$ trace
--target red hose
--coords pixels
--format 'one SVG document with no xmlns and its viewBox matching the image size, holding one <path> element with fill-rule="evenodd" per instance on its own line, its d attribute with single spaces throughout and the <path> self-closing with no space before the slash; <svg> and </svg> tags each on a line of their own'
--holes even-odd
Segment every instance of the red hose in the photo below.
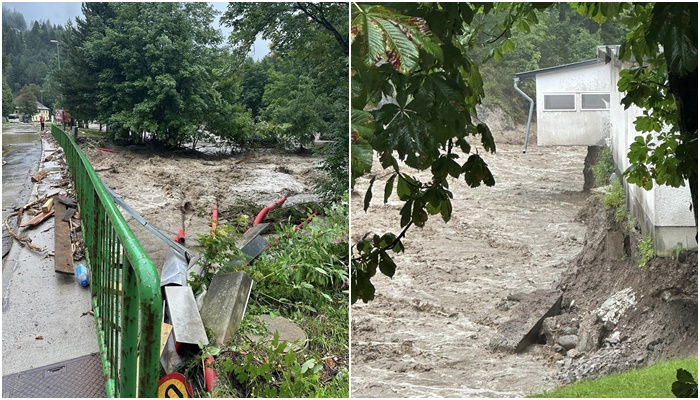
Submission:
<svg viewBox="0 0 700 400">
<path fill-rule="evenodd" d="M 214 205 L 212 209 L 212 220 L 210 232 L 210 235 L 214 236 L 213 235 L 216 230 L 218 226 L 218 206 Z"/>
<path fill-rule="evenodd" d="M 260 224 L 268 212 L 280 205 L 282 205 L 286 200 L 287 199 L 283 197 L 275 203 L 270 204 L 270 205 L 263 208 L 256 217 L 254 221 L 253 226 Z"/>
<path fill-rule="evenodd" d="M 215 360 L 213 356 L 209 356 L 205 361 L 205 368 L 204 375 L 206 386 L 207 392 L 211 392 L 213 389 L 214 383 L 217 377 L 217 375 L 214 369 L 209 367 L 209 365 L 213 364 Z"/>
</svg>

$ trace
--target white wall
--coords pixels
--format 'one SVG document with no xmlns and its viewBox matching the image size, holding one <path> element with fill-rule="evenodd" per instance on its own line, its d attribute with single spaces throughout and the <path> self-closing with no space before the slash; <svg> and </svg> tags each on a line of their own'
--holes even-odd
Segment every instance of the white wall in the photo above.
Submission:
<svg viewBox="0 0 700 400">
<path fill-rule="evenodd" d="M 695 238 L 695 223 L 693 214 L 689 207 L 692 202 L 687 180 L 685 187 L 675 188 L 668 186 L 655 184 L 651 190 L 647 191 L 633 184 L 625 184 L 628 206 L 631 212 L 639 222 L 644 234 L 653 234 L 656 251 L 664 252 L 681 243 L 686 247 L 698 247 Z M 618 172 L 622 172 L 630 165 L 627 156 L 629 148 L 635 137 L 643 134 L 635 130 L 634 123 L 636 117 L 642 115 L 642 110 L 636 106 L 632 106 L 626 110 L 619 102 L 625 95 L 617 91 L 620 67 L 612 67 L 610 71 L 611 97 L 610 122 L 611 145 L 615 162 Z"/>
<path fill-rule="evenodd" d="M 538 130 L 537 135 L 539 146 L 571 145 L 601 145 L 609 135 L 610 125 L 609 110 L 581 110 L 581 93 L 607 93 L 611 91 L 610 80 L 610 66 L 602 63 L 596 65 L 589 65 L 580 67 L 537 74 L 536 79 L 537 93 L 536 97 Z M 557 93 L 574 93 L 576 97 L 576 111 L 544 111 L 544 95 Z"/>
</svg>

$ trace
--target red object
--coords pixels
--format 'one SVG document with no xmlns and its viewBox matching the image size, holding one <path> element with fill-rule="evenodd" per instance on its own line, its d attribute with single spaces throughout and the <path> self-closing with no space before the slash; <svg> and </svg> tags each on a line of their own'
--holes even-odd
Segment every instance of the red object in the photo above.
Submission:
<svg viewBox="0 0 700 400">
<path fill-rule="evenodd" d="M 212 220 L 210 233 L 213 237 L 214 230 L 215 232 L 218 226 L 218 206 L 214 205 L 212 209 Z"/>
<path fill-rule="evenodd" d="M 61 122 L 70 123 L 71 121 L 71 117 L 70 113 L 62 109 L 58 109 L 54 111 L 55 122 Z"/>
<path fill-rule="evenodd" d="M 318 212 L 315 212 L 309 216 L 306 220 L 294 228 L 294 232 L 298 231 L 298 230 L 303 228 L 305 224 L 308 224 L 314 217 L 318 215 Z"/>
<path fill-rule="evenodd" d="M 185 242 L 185 233 L 184 229 L 180 229 L 178 232 L 178 236 L 177 234 L 173 239 L 175 241 L 179 243 L 184 244 Z"/>
<path fill-rule="evenodd" d="M 213 368 L 207 367 L 212 364 L 213 364 L 215 360 L 213 356 L 209 356 L 205 361 L 204 376 L 206 384 L 207 392 L 211 392 L 213 389 L 214 383 L 217 377 L 216 373 Z"/>
<path fill-rule="evenodd" d="M 275 203 L 273 203 L 263 208 L 256 217 L 254 221 L 253 226 L 260 224 L 268 212 L 280 205 L 282 205 L 286 200 L 287 199 L 283 197 Z"/>
<path fill-rule="evenodd" d="M 113 153 L 118 152 L 118 151 L 111 149 L 98 147 L 98 151 L 99 150 L 105 153 Z"/>
</svg>

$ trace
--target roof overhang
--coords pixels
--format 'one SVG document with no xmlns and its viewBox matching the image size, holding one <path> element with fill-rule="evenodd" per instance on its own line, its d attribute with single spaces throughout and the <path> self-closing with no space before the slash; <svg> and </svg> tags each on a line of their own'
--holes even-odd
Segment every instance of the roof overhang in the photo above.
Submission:
<svg viewBox="0 0 700 400">
<path fill-rule="evenodd" d="M 521 79 L 535 77 L 537 74 L 546 73 L 569 69 L 582 67 L 602 63 L 597 59 L 592 59 L 574 63 L 551 67 L 535 70 L 523 72 L 516 73 L 514 77 Z"/>
</svg>

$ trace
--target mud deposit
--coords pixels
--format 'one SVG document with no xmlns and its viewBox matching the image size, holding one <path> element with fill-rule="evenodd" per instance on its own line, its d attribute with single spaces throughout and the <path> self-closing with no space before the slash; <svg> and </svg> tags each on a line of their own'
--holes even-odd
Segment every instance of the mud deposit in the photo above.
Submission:
<svg viewBox="0 0 700 400">
<path fill-rule="evenodd" d="M 377 290 L 376 299 L 368 304 L 358 303 L 352 307 L 352 397 L 513 397 L 553 388 L 559 368 L 552 360 L 545 346 L 534 346 L 524 354 L 517 355 L 491 352 L 489 345 L 499 324 L 508 319 L 508 310 L 502 306 L 507 296 L 556 287 L 560 276 L 583 247 L 585 227 L 575 219 L 585 201 L 582 172 L 586 149 L 574 147 L 532 147 L 523 155 L 521 145 L 499 145 L 498 154 L 482 154 L 496 179 L 496 186 L 471 189 L 462 181 L 452 181 L 449 186 L 454 195 L 452 220 L 446 224 L 437 216 L 431 218 L 423 229 L 411 228 L 404 242 L 407 252 L 396 257 L 397 271 L 392 280 L 378 275 L 373 281 Z M 374 200 L 366 215 L 362 210 L 362 201 L 371 175 L 358 180 L 352 199 L 353 242 L 369 231 L 381 234 L 386 231 L 399 232 L 399 210 L 402 205 L 396 196 L 390 198 L 388 204 L 382 204 L 381 195 L 387 176 L 376 161 L 372 173 L 377 174 Z M 418 175 L 427 181 L 427 173 Z"/>
<path fill-rule="evenodd" d="M 179 229 L 185 228 L 188 246 L 194 245 L 197 235 L 209 233 L 212 206 L 218 205 L 220 214 L 230 215 L 245 208 L 258 210 L 286 196 L 285 208 L 296 204 L 319 201 L 312 193 L 314 184 L 322 175 L 315 167 L 321 158 L 313 156 L 302 156 L 269 149 L 256 150 L 233 156 L 218 156 L 185 151 L 177 152 L 156 152 L 137 147 L 121 148 L 114 152 L 103 152 L 92 144 L 83 142 L 81 146 L 100 178 L 147 221 L 168 236 L 174 236 Z M 167 246 L 123 211 L 126 219 L 142 245 L 158 268 L 162 265 Z M 248 212 L 252 222 L 255 215 Z"/>
</svg>

